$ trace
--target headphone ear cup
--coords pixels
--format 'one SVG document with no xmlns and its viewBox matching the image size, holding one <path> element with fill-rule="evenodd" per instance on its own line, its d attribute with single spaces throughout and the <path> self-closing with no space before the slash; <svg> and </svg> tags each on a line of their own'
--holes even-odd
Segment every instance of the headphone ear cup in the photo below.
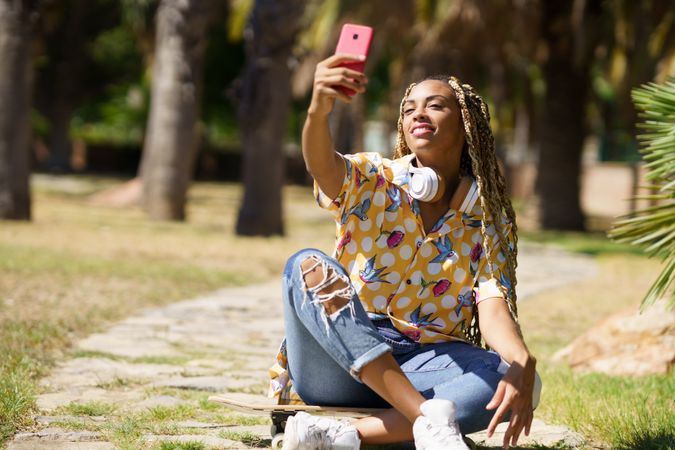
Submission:
<svg viewBox="0 0 675 450">
<path fill-rule="evenodd" d="M 426 202 L 433 202 L 439 200 L 443 196 L 445 182 L 442 180 L 433 169 L 427 167 L 419 168 L 410 167 L 410 176 L 409 191 L 411 196 L 418 200 Z"/>
</svg>

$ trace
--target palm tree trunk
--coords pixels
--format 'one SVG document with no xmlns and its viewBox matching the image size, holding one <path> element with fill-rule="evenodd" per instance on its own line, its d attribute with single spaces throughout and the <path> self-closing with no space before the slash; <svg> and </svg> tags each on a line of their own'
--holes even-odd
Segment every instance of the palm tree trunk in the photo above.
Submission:
<svg viewBox="0 0 675 450">
<path fill-rule="evenodd" d="M 243 171 L 244 194 L 235 231 L 240 235 L 261 235 L 266 236 L 283 234 L 282 205 L 282 191 L 284 173 L 283 142 L 286 135 L 291 93 L 289 61 L 305 3 L 298 0 L 256 0 L 246 35 L 247 44 L 247 60 L 239 110 L 239 120 L 243 146 Z"/>
<path fill-rule="evenodd" d="M 31 200 L 29 182 L 30 162 L 30 109 L 32 92 L 31 31 L 30 19 L 35 10 L 34 1 L 0 0 L 0 219 L 31 220 Z"/>
<path fill-rule="evenodd" d="M 162 0 L 157 15 L 156 58 L 153 70 L 152 96 L 149 121 L 141 166 L 144 194 L 144 206 L 150 218 L 158 220 L 184 220 L 187 190 L 192 179 L 195 158 L 199 142 L 198 118 L 203 79 L 203 64 L 207 30 L 213 4 L 211 0 Z"/>
</svg>

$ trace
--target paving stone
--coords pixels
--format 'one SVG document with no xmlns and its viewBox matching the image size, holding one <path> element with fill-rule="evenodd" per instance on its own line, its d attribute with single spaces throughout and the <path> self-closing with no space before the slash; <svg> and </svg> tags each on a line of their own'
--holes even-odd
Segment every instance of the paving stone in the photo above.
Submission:
<svg viewBox="0 0 675 450">
<path fill-rule="evenodd" d="M 583 447 L 585 440 L 580 434 L 573 431 L 566 427 L 559 425 L 549 425 L 538 419 L 534 419 L 531 428 L 529 436 L 521 435 L 518 441 L 519 446 L 538 445 L 549 447 L 560 447 L 577 449 Z M 485 446 L 493 446 L 501 449 L 505 430 L 509 423 L 501 423 L 497 427 L 492 437 L 488 438 L 485 431 L 469 435 L 476 443 Z"/>
<path fill-rule="evenodd" d="M 9 442 L 6 448 L 8 450 L 114 450 L 115 448 L 113 444 L 108 442 L 75 442 L 53 441 L 34 441 L 13 441 Z"/>
<path fill-rule="evenodd" d="M 14 440 L 19 441 L 37 440 L 50 441 L 86 442 L 95 441 L 101 441 L 101 436 L 99 433 L 86 431 L 70 431 L 52 427 L 33 432 L 29 432 L 19 433 L 14 436 Z"/>
<path fill-rule="evenodd" d="M 227 426 L 222 424 L 207 423 L 198 421 L 190 420 L 183 421 L 176 421 L 171 423 L 180 428 L 184 428 L 207 429 L 214 429 L 223 428 Z"/>
<path fill-rule="evenodd" d="M 118 380 L 131 380 L 137 382 L 149 381 L 160 376 L 177 375 L 185 372 L 185 368 L 180 366 L 164 364 L 137 364 L 124 361 L 117 361 L 105 358 L 76 358 L 60 364 L 49 377 L 40 382 L 49 390 L 54 390 L 76 386 L 96 386 L 114 382 Z"/>
<path fill-rule="evenodd" d="M 90 416 L 84 417 L 78 416 L 62 415 L 57 416 L 38 416 L 34 417 L 35 422 L 40 425 L 47 425 L 51 424 L 55 422 L 71 422 L 75 421 L 80 422 L 102 422 L 107 419 L 103 416 Z"/>
<path fill-rule="evenodd" d="M 186 363 L 186 366 L 191 367 L 201 367 L 217 369 L 224 371 L 232 368 L 233 364 L 231 361 L 227 361 L 216 359 L 195 359 Z"/>
<path fill-rule="evenodd" d="M 148 409 L 158 407 L 164 407 L 171 408 L 190 403 L 187 401 L 182 399 L 167 395 L 160 395 L 158 396 L 154 396 L 144 400 L 134 405 L 134 409 Z"/>
<path fill-rule="evenodd" d="M 36 400 L 37 405 L 40 410 L 46 411 L 50 411 L 62 406 L 66 406 L 72 402 L 83 403 L 98 402 L 116 404 L 123 404 L 142 400 L 145 396 L 141 391 L 135 390 L 131 390 L 122 392 L 118 391 L 109 391 L 105 389 L 99 388 L 74 387 L 69 389 L 57 392 L 39 395 Z"/>
<path fill-rule="evenodd" d="M 211 392 L 223 392 L 232 389 L 247 387 L 252 385 L 260 383 L 260 380 L 251 378 L 241 379 L 237 379 L 227 376 L 208 376 L 206 377 L 182 377 L 159 381 L 152 385 L 156 387 L 169 387 L 181 389 L 186 389 Z"/>
<path fill-rule="evenodd" d="M 112 333 L 106 334 L 95 334 L 79 342 L 77 348 L 81 350 L 109 353 L 118 356 L 133 358 L 148 357 L 172 357 L 181 356 L 180 352 L 176 351 L 175 347 L 165 340 L 154 338 L 145 338 L 122 335 L 116 335 Z"/>
</svg>

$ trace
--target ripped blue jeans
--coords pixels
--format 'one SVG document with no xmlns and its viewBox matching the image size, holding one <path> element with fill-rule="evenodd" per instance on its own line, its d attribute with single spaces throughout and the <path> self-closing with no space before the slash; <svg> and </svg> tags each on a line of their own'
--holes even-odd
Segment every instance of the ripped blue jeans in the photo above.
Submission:
<svg viewBox="0 0 675 450">
<path fill-rule="evenodd" d="M 422 345 L 407 338 L 397 331 L 388 319 L 371 321 L 357 296 L 345 270 L 338 261 L 315 249 L 304 249 L 293 255 L 286 264 L 283 279 L 284 314 L 289 375 L 298 394 L 308 404 L 322 405 L 368 407 L 389 407 L 389 404 L 359 380 L 359 373 L 364 366 L 387 352 L 391 352 L 410 381 L 425 398 L 440 398 L 452 400 L 457 406 L 457 418 L 462 432 L 466 434 L 485 429 L 495 412 L 485 409 L 508 366 L 497 354 L 462 342 L 453 342 Z M 309 258 L 311 262 L 310 270 L 319 269 L 323 272 L 323 281 L 311 288 L 307 289 L 301 264 Z M 331 314 L 327 313 L 323 303 L 338 297 L 349 298 L 348 304 Z M 329 287 L 338 280 L 346 281 L 347 287 L 330 295 L 317 294 L 325 287 Z"/>
</svg>

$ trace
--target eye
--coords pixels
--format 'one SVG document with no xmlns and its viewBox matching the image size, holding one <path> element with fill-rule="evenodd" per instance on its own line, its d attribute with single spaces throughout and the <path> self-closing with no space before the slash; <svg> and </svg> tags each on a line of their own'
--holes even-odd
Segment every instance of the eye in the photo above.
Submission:
<svg viewBox="0 0 675 450">
<path fill-rule="evenodd" d="M 407 115 L 413 112 L 414 110 L 414 108 L 406 108 L 405 110 L 404 108 L 403 114 L 406 115 Z"/>
<path fill-rule="evenodd" d="M 429 107 L 435 109 L 442 109 L 443 107 L 443 105 L 435 103 L 434 104 L 430 104 Z"/>
</svg>

